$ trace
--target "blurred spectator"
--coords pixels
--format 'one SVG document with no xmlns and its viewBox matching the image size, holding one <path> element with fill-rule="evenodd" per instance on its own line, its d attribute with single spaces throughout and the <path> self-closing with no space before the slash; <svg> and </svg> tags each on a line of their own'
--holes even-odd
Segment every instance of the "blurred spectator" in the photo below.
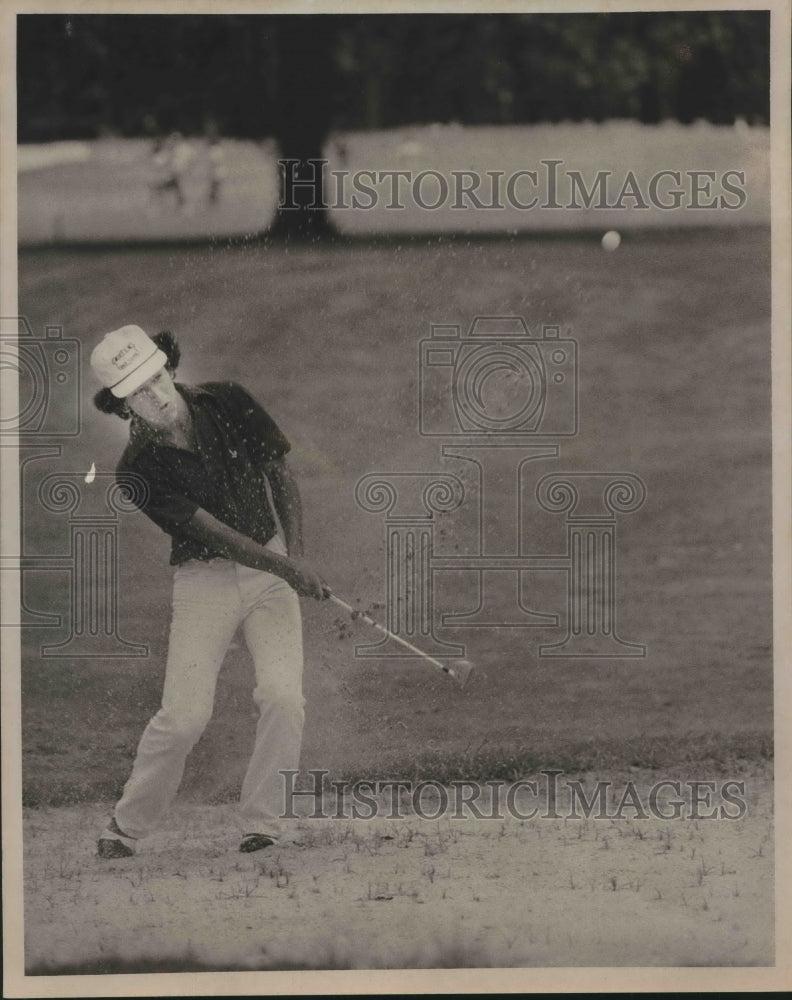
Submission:
<svg viewBox="0 0 792 1000">
<path fill-rule="evenodd" d="M 215 136 L 210 136 L 208 146 L 208 183 L 207 200 L 210 205 L 217 203 L 220 197 L 222 185 L 228 174 L 225 152 L 219 138 Z"/>
<path fill-rule="evenodd" d="M 192 165 L 195 155 L 190 145 L 179 132 L 173 132 L 166 139 L 158 138 L 154 143 L 151 160 L 152 174 L 150 184 L 150 190 L 155 207 L 163 200 L 172 194 L 177 209 L 186 213 L 188 209 L 185 188 L 185 179 Z"/>
</svg>

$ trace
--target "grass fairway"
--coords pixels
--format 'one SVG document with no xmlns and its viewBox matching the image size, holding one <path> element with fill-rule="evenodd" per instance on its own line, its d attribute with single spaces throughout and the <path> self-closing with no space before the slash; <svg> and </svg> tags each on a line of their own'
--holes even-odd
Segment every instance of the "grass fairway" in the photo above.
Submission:
<svg viewBox="0 0 792 1000">
<path fill-rule="evenodd" d="M 94 392 L 86 357 L 102 333 L 126 323 L 174 331 L 183 346 L 182 380 L 235 379 L 255 393 L 290 437 L 304 500 L 308 553 L 336 592 L 363 607 L 385 600 L 385 524 L 355 504 L 354 486 L 367 472 L 449 471 L 471 480 L 464 462 L 440 457 L 440 440 L 418 436 L 418 345 L 433 323 L 469 323 L 477 314 L 523 315 L 532 329 L 555 322 L 579 342 L 580 432 L 526 475 L 522 526 L 528 551 L 554 553 L 565 548 L 564 518 L 541 513 L 532 497 L 536 478 L 551 471 L 627 471 L 642 477 L 648 492 L 643 507 L 619 520 L 617 585 L 619 633 L 648 647 L 645 660 L 540 660 L 537 646 L 563 637 L 548 629 L 443 629 L 442 638 L 463 644 L 480 669 L 465 692 L 419 661 L 356 659 L 353 645 L 377 639 L 364 624 L 338 624 L 337 608 L 305 602 L 307 715 L 302 766 L 361 776 L 519 774 L 553 763 L 572 769 L 646 767 L 710 772 L 770 754 L 772 736 L 769 232 L 763 229 L 628 235 L 617 253 L 604 253 L 595 238 L 458 241 L 443 239 L 283 248 L 278 246 L 28 251 L 20 256 L 20 309 L 37 333 L 52 323 L 83 343 L 83 383 Z M 144 725 L 159 704 L 172 589 L 166 538 L 140 514 L 122 518 L 120 632 L 127 641 L 150 643 L 149 658 L 104 661 L 41 659 L 38 644 L 63 639 L 65 632 L 27 630 L 23 637 L 24 789 L 28 805 L 111 799 L 121 788 Z M 188 763 L 183 795 L 220 802 L 235 797 L 253 740 L 252 667 L 241 642 L 221 672 L 214 718 Z M 67 551 L 67 518 L 42 511 L 34 493 L 41 475 L 53 471 L 110 470 L 123 447 L 126 425 L 94 411 L 86 394 L 81 435 L 64 446 L 62 458 L 30 463 L 24 485 L 29 553 Z M 64 574 L 30 573 L 25 587 L 30 608 L 69 613 Z M 524 574 L 529 606 L 564 615 L 562 573 Z M 469 610 L 474 597 L 468 574 L 443 573 L 437 583 L 437 613 Z M 470 510 L 444 517 L 437 547 L 441 555 L 470 547 Z M 515 518 L 507 500 L 492 516 Z"/>
</svg>

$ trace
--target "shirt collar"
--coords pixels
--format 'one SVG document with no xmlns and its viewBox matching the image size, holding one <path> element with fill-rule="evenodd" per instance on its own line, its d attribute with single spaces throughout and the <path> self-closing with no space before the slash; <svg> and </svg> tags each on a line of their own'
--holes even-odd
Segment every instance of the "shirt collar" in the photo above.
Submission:
<svg viewBox="0 0 792 1000">
<path fill-rule="evenodd" d="M 203 396 L 214 397 L 216 394 L 206 385 L 190 385 L 183 383 L 175 382 L 175 387 L 187 401 L 193 401 Z"/>
</svg>

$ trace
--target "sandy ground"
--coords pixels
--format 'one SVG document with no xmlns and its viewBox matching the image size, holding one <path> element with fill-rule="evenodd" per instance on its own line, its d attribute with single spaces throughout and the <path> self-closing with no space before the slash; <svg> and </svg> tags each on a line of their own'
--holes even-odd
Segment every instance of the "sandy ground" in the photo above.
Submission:
<svg viewBox="0 0 792 1000">
<path fill-rule="evenodd" d="M 521 819 L 420 818 L 412 813 L 398 819 L 298 819 L 279 846 L 251 855 L 240 854 L 233 807 L 177 802 L 164 830 L 147 839 L 134 859 L 103 861 L 94 856 L 95 838 L 108 813 L 109 804 L 28 810 L 25 816 L 25 895 L 26 961 L 28 970 L 55 971 L 58 965 L 117 958 L 148 960 L 191 957 L 220 968 L 379 968 L 591 966 L 744 966 L 773 964 L 773 867 L 771 782 L 767 773 L 745 777 L 746 814 L 740 819 Z M 638 781 L 644 800 L 652 779 L 643 772 Z"/>
</svg>

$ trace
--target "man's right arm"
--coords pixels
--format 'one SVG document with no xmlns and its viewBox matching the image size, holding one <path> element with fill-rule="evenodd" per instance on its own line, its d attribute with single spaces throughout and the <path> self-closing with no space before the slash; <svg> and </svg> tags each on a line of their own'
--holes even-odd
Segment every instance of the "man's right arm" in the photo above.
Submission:
<svg viewBox="0 0 792 1000">
<path fill-rule="evenodd" d="M 282 578 L 300 595 L 322 599 L 327 596 L 326 588 L 320 578 L 306 562 L 281 555 L 265 547 L 220 521 L 200 506 L 183 526 L 187 531 L 213 551 L 219 552 L 224 556 L 249 567 L 269 572 Z"/>
</svg>

